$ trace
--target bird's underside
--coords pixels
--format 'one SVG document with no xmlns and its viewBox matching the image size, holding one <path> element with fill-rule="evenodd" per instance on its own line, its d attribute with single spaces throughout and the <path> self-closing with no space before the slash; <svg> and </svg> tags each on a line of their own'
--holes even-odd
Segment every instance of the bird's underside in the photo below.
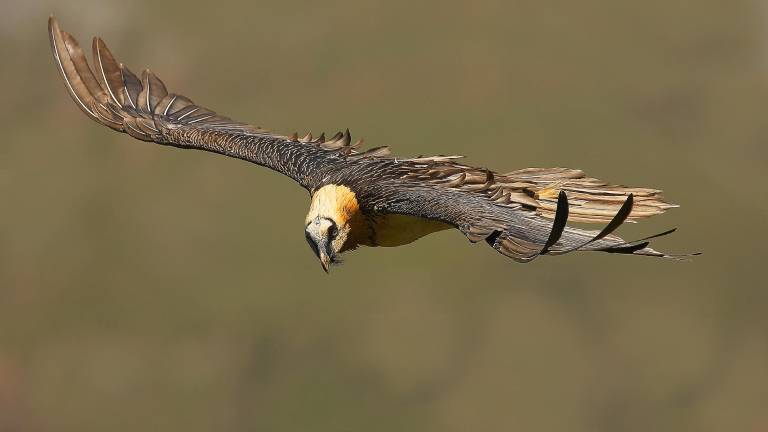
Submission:
<svg viewBox="0 0 768 432">
<path fill-rule="evenodd" d="M 147 69 L 138 77 L 115 59 L 100 38 L 94 38 L 92 69 L 75 39 L 59 29 L 57 21 L 51 16 L 49 31 L 54 60 L 74 101 L 87 116 L 99 123 L 142 140 L 170 146 L 203 150 L 249 161 L 287 175 L 309 191 L 318 213 L 308 215 L 307 230 L 322 219 L 330 220 L 320 236 L 336 235 L 328 240 L 328 253 L 342 252 L 362 245 L 396 246 L 445 228 L 457 228 L 472 242 L 485 241 L 497 251 L 519 262 L 528 262 L 541 255 L 555 255 L 584 250 L 672 258 L 680 257 L 658 252 L 648 247 L 651 238 L 667 234 L 673 230 L 628 243 L 611 233 L 622 223 L 656 215 L 674 206 L 663 201 L 660 190 L 619 186 L 585 176 L 582 171 L 562 168 L 528 168 L 503 174 L 458 163 L 458 156 L 438 156 L 401 159 L 391 156 L 387 147 L 359 150 L 360 141 L 353 143 L 348 131 L 330 136 L 278 135 L 258 127 L 234 121 L 193 103 L 190 99 L 168 91 L 163 82 Z M 592 231 L 566 226 L 567 221 L 604 224 L 602 231 Z M 332 199 L 324 196 L 331 191 Z"/>
</svg>

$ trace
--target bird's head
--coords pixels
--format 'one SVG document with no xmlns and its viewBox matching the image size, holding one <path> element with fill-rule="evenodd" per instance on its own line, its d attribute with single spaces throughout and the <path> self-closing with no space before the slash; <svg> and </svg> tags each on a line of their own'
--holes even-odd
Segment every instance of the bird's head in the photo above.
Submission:
<svg viewBox="0 0 768 432">
<path fill-rule="evenodd" d="M 324 270 L 328 272 L 329 266 L 340 261 L 339 256 L 341 252 L 355 247 L 353 226 L 360 216 L 357 200 L 354 193 L 347 186 L 333 185 L 326 185 L 319 189 L 313 194 L 310 208 L 305 221 L 305 233 L 306 239 L 315 254 L 318 258 Z"/>
</svg>

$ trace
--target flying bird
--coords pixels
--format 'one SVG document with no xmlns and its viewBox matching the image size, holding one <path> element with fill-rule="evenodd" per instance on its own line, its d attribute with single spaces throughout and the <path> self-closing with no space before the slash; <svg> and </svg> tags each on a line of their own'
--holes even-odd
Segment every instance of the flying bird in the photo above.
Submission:
<svg viewBox="0 0 768 432">
<path fill-rule="evenodd" d="M 47 24 L 55 63 L 73 100 L 86 115 L 98 123 L 141 140 L 186 149 L 198 149 L 248 161 L 286 175 L 308 190 L 311 200 L 304 228 L 306 239 L 325 272 L 340 259 L 340 254 L 362 246 L 398 246 L 410 243 L 428 234 L 456 228 L 472 243 L 484 242 L 500 253 L 518 262 L 529 262 L 542 255 L 560 255 L 575 251 L 592 251 L 671 258 L 684 256 L 661 253 L 648 247 L 650 239 L 668 234 L 673 230 L 630 242 L 611 234 L 622 223 L 652 216 L 678 206 L 664 202 L 660 190 L 613 185 L 587 176 L 580 170 L 561 168 L 529 168 L 503 173 L 461 164 L 456 156 L 398 158 L 391 155 L 387 146 L 360 150 L 361 141 L 352 142 L 349 130 L 331 135 L 281 135 L 222 116 L 179 94 L 169 92 L 163 82 L 147 68 L 139 77 L 117 61 L 100 37 L 92 40 L 92 68 L 75 38 L 61 30 L 56 19 L 52 16 Z M 605 224 L 601 231 L 593 231 L 567 226 L 568 221 Z"/>
</svg>

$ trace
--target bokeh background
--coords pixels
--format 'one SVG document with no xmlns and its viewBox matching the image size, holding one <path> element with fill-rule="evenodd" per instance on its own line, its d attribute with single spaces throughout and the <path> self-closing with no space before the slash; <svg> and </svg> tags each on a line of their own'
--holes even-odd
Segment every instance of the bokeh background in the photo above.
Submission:
<svg viewBox="0 0 768 432">
<path fill-rule="evenodd" d="M 768 5 L 763 1 L 439 1 L 185 1 L 9 0 L 0 5 L 0 35 L 2 88 L 0 158 L 0 430 L 5 431 L 574 431 L 765 431 L 768 427 L 768 296 L 764 280 L 768 122 Z M 221 156 L 149 145 L 92 124 L 70 101 L 50 57 L 45 23 L 50 12 L 88 47 L 91 35 L 102 35 L 120 59 L 136 71 L 149 66 L 172 88 L 220 112 L 285 133 L 349 128 L 372 145 L 392 145 L 398 154 L 468 154 L 468 162 L 504 171 L 527 166 L 569 166 L 610 181 L 659 188 L 683 208 L 622 230 L 629 238 L 679 226 L 679 232 L 656 243 L 661 250 L 706 252 L 690 263 L 598 254 L 576 254 L 517 265 L 482 245 L 471 246 L 458 232 L 443 232 L 398 249 L 363 249 L 347 257 L 346 264 L 325 275 L 303 239 L 302 222 L 309 202 L 306 192 L 273 172 Z"/>
</svg>

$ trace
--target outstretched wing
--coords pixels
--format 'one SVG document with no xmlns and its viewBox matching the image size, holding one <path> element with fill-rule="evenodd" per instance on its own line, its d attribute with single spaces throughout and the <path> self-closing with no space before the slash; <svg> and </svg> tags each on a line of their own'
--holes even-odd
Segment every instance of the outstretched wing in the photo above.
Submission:
<svg viewBox="0 0 768 432">
<path fill-rule="evenodd" d="M 527 208 L 546 218 L 554 218 L 557 204 L 559 191 L 567 191 L 569 200 L 571 222 L 606 223 L 610 221 L 630 194 L 634 196 L 634 204 L 628 220 L 633 221 L 659 214 L 678 206 L 665 202 L 659 189 L 631 187 L 610 184 L 604 181 L 586 176 L 583 171 L 565 168 L 528 168 L 502 174 L 457 163 L 453 158 L 439 157 L 412 160 L 413 166 L 405 178 L 414 180 L 424 183 L 466 191 L 476 192 L 497 203 L 515 208 Z"/>
<path fill-rule="evenodd" d="M 671 234 L 671 230 L 630 243 L 612 234 L 624 222 L 659 214 L 676 205 L 664 202 L 660 190 L 613 185 L 585 176 L 581 171 L 558 168 L 548 169 L 529 169 L 503 174 L 456 163 L 456 157 L 439 157 L 361 161 L 344 173 L 345 177 L 329 181 L 350 184 L 372 215 L 392 213 L 439 221 L 455 226 L 473 242 L 485 241 L 500 253 L 521 262 L 528 262 L 541 255 L 557 255 L 581 250 L 675 258 L 686 256 L 661 253 L 648 247 L 651 238 Z M 573 221 L 603 223 L 605 227 L 599 231 L 586 230 L 567 226 L 567 222 Z"/>
<path fill-rule="evenodd" d="M 56 19 L 51 17 L 48 24 L 51 47 L 56 65 L 73 100 L 87 116 L 99 123 L 142 140 L 183 148 L 199 149 L 249 161 L 270 168 L 288 176 L 310 190 L 321 180 L 325 172 L 334 170 L 337 164 L 348 156 L 361 157 L 386 155 L 386 149 L 380 148 L 359 153 L 355 148 L 360 142 L 352 144 L 349 132 L 339 133 L 326 140 L 324 133 L 314 139 L 310 133 L 301 139 L 295 134 L 288 136 L 273 134 L 262 128 L 235 121 L 194 103 L 187 97 L 169 92 L 163 82 L 149 70 L 145 70 L 139 78 L 122 64 L 118 63 L 100 38 L 93 38 L 93 68 L 90 67 L 77 41 L 69 34 L 61 30 Z"/>
</svg>

